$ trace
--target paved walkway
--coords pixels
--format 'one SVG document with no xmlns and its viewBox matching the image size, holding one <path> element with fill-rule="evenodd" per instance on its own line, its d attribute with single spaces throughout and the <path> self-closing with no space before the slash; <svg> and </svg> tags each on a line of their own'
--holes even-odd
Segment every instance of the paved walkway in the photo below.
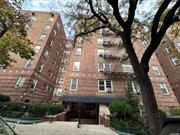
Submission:
<svg viewBox="0 0 180 135">
<path fill-rule="evenodd" d="M 77 128 L 77 122 L 55 122 L 51 123 L 47 122 L 42 122 L 44 123 L 40 123 L 32 125 L 26 125 L 16 124 L 16 126 L 14 129 L 18 135 L 119 135 L 113 131 L 109 128 L 102 125 L 87 125 L 85 124 L 80 126 L 80 128 Z"/>
</svg>

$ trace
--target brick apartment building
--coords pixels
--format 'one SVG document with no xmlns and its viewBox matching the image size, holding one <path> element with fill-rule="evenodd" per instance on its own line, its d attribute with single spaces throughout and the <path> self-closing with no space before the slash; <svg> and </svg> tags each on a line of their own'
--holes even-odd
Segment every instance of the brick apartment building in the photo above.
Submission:
<svg viewBox="0 0 180 135">
<path fill-rule="evenodd" d="M 28 32 L 28 38 L 32 41 L 34 50 L 36 55 L 30 60 L 21 59 L 19 56 L 13 54 L 11 55 L 16 61 L 16 63 L 13 63 L 12 66 L 5 69 L 0 69 L 0 93 L 10 96 L 13 101 L 21 101 L 25 102 L 34 101 L 50 101 L 56 84 L 56 80 L 58 71 L 60 66 L 66 40 L 63 25 L 61 21 L 60 15 L 57 13 L 40 12 L 36 12 L 24 11 L 24 15 L 27 23 L 26 27 Z"/>
<path fill-rule="evenodd" d="M 180 103 L 180 58 L 180 39 L 175 40 L 175 43 L 173 40 L 171 41 L 170 37 L 166 36 L 165 37 L 162 42 L 160 47 L 159 48 L 156 52 L 157 57 L 166 76 L 173 90 L 175 95 Z"/>
<path fill-rule="evenodd" d="M 74 48 L 69 41 L 66 45 L 66 49 L 64 53 L 64 57 L 62 61 L 65 65 L 60 68 L 59 78 L 57 81 L 58 85 L 56 86 L 56 90 L 54 94 L 59 97 L 60 101 L 67 105 L 67 108 L 71 110 L 71 119 L 77 119 L 81 114 L 81 122 L 86 123 L 98 123 L 101 116 L 109 115 L 108 105 L 112 100 L 117 99 L 122 99 L 125 95 L 126 89 L 130 89 L 133 92 L 141 96 L 140 88 L 135 78 L 132 67 L 130 63 L 126 52 L 122 44 L 118 45 L 121 41 L 117 38 L 113 38 L 113 33 L 105 29 L 103 31 L 93 34 L 88 40 L 84 40 L 81 38 L 78 39 L 78 42 Z M 160 108 L 167 109 L 170 107 L 174 107 L 179 106 L 178 102 L 170 85 L 167 79 L 155 54 L 154 54 L 150 62 L 150 75 L 154 89 L 158 105 Z M 138 54 L 139 59 L 141 58 L 142 54 L 146 47 L 146 45 L 139 42 L 137 42 L 136 50 Z"/>
</svg>

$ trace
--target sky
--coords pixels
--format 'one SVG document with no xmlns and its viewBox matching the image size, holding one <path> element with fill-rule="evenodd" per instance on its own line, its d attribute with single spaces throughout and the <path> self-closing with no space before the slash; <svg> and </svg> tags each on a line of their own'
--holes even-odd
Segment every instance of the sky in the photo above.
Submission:
<svg viewBox="0 0 180 135">
<path fill-rule="evenodd" d="M 69 1 L 69 2 L 73 2 L 74 1 L 75 3 L 75 0 L 24 0 L 23 7 L 24 10 L 41 11 L 47 11 L 54 12 L 52 11 L 58 12 L 60 13 L 63 23 L 63 25 L 64 23 L 65 25 L 68 20 L 63 16 L 64 7 L 62 6 Z M 145 16 L 142 15 L 143 12 L 155 13 L 154 9 L 152 7 L 153 3 L 154 3 L 158 0 L 144 0 L 143 4 L 142 5 L 138 5 L 138 8 L 136 10 L 136 17 L 137 17 L 141 20 L 145 19 Z M 69 36 L 68 34 L 70 33 L 70 28 L 68 26 L 64 25 L 65 28 L 66 35 Z"/>
</svg>

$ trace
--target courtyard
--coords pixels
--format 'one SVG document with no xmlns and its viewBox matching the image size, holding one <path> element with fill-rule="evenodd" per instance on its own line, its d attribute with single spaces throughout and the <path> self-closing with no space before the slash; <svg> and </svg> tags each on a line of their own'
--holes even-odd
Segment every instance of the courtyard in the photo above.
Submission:
<svg viewBox="0 0 180 135">
<path fill-rule="evenodd" d="M 47 122 L 41 122 L 43 123 L 34 124 L 30 125 L 16 124 L 16 126 L 14 129 L 18 135 L 118 135 L 117 133 L 112 130 L 112 129 L 108 127 L 104 127 L 103 125 L 91 125 L 86 124 L 80 125 L 80 128 L 77 128 L 77 122 L 51 122 L 53 123 Z"/>
</svg>

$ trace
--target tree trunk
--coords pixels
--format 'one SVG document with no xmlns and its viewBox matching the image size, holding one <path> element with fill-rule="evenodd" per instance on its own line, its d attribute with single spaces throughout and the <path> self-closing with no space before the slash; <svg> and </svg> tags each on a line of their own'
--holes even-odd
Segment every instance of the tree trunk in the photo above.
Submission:
<svg viewBox="0 0 180 135">
<path fill-rule="evenodd" d="M 153 87 L 150 79 L 148 75 L 147 74 L 145 75 L 141 74 L 139 79 L 138 80 L 140 84 L 142 94 L 143 102 L 145 106 L 147 117 L 148 123 L 148 127 L 149 125 L 151 135 L 159 135 L 160 130 L 162 126 L 162 124 L 160 120 L 159 112 L 156 100 L 154 93 Z"/>
<path fill-rule="evenodd" d="M 146 110 L 147 116 L 148 124 L 150 131 L 151 135 L 159 135 L 159 134 L 161 127 L 160 119 L 159 114 L 158 108 L 154 93 L 153 87 L 150 79 L 149 78 L 148 73 L 144 70 L 142 66 L 139 62 L 136 54 L 133 47 L 129 33 L 128 34 L 124 33 L 122 36 L 122 39 L 125 46 L 126 50 L 128 54 L 128 56 L 133 67 L 135 74 L 140 85 L 141 90 L 142 94 L 143 102 Z"/>
</svg>

